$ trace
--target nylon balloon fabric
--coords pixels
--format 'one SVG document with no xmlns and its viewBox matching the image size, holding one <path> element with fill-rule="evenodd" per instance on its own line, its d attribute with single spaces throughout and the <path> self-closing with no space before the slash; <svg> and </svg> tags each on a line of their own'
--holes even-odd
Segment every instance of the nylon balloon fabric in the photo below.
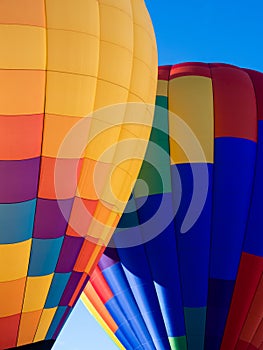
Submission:
<svg viewBox="0 0 263 350">
<path fill-rule="evenodd" d="M 263 73 L 224 64 L 185 63 L 176 65 L 159 67 L 159 75 L 154 123 L 144 162 L 130 199 L 109 247 L 104 253 L 84 292 L 91 304 L 94 292 L 100 301 L 101 307 L 92 304 L 102 319 L 106 315 L 116 326 L 111 330 L 126 349 L 219 350 L 251 350 L 262 349 L 263 339 L 263 223 L 262 208 L 263 186 Z"/>
<path fill-rule="evenodd" d="M 20 348 L 27 349 L 50 349 L 89 278 L 119 220 L 131 191 L 127 183 L 134 181 L 140 169 L 150 133 L 153 114 L 149 106 L 154 105 L 157 77 L 157 50 L 151 21 L 143 1 L 128 0 L 4 0 L 0 2 L 0 40 L 1 46 L 0 69 L 0 349 Z M 140 110 L 139 121 L 132 117 L 132 109 Z"/>
</svg>

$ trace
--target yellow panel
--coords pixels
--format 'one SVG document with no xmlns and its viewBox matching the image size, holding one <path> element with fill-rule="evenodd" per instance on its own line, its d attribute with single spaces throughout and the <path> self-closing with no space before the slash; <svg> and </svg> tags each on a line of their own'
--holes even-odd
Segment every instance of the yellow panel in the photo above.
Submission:
<svg viewBox="0 0 263 350">
<path fill-rule="evenodd" d="M 26 280 L 26 277 L 12 281 L 0 283 L 0 317 L 5 317 L 13 315 L 18 314 L 21 312 L 23 301 L 25 284 Z"/>
<path fill-rule="evenodd" d="M 37 331 L 34 338 L 34 342 L 40 341 L 44 339 L 45 338 L 49 328 L 57 309 L 57 307 L 53 308 L 47 309 L 43 309 L 39 323 Z"/>
<path fill-rule="evenodd" d="M 132 61 L 133 63 L 132 55 L 132 51 L 130 51 L 125 48 L 106 42 L 101 42 L 100 47 L 100 59 L 98 77 L 103 80 L 119 85 L 127 89 L 129 88 L 132 70 Z M 105 90 L 108 92 L 104 92 L 104 96 L 108 95 L 109 91 Z M 122 102 L 126 102 L 126 98 L 122 101 Z"/>
<path fill-rule="evenodd" d="M 114 170 L 111 177 L 110 181 L 110 185 L 104 191 L 102 195 L 102 199 L 108 203 L 114 204 L 116 211 L 121 212 L 125 209 L 125 204 L 128 200 L 131 192 L 133 188 L 134 184 L 135 177 L 137 177 L 138 173 L 134 167 L 133 172 L 134 176 L 132 176 L 126 172 L 127 171 L 118 166 L 117 165 Z M 140 162 L 138 163 L 134 162 L 133 165 L 139 164 L 138 172 L 142 163 Z"/>
<path fill-rule="evenodd" d="M 99 11 L 98 0 L 46 0 L 47 26 L 49 28 L 63 29 L 82 32 L 88 33 L 97 36 L 99 35 L 100 28 L 99 17 Z"/>
<path fill-rule="evenodd" d="M 108 6 L 115 7 L 120 10 L 124 12 L 130 16 L 132 17 L 132 12 L 131 1 L 129 0 L 99 0 L 100 4 L 106 5 Z"/>
<path fill-rule="evenodd" d="M 17 345 L 20 346 L 32 343 L 37 329 L 42 310 L 36 310 L 38 311 L 22 313 L 21 315 L 19 327 L 19 332 L 18 336 Z"/>
<path fill-rule="evenodd" d="M 98 121 L 93 120 L 90 137 L 94 135 L 98 135 L 91 139 L 85 152 L 85 157 L 105 163 L 111 163 L 118 164 L 120 160 L 127 159 L 138 158 L 142 160 L 144 157 L 149 137 L 151 130 L 150 126 L 133 123 L 127 123 L 122 126 L 111 126 L 105 127 L 106 124 Z"/>
<path fill-rule="evenodd" d="M 99 38 L 85 33 L 60 30 L 56 30 L 48 29 L 48 69 L 63 72 L 69 72 L 93 76 L 97 76 L 99 57 Z"/>
<path fill-rule="evenodd" d="M 152 72 L 149 67 L 149 66 L 140 60 L 136 58 L 134 58 L 133 67 L 133 73 L 131 81 L 130 89 L 130 93 L 134 94 L 138 96 L 145 102 L 150 102 L 149 93 L 152 89 L 151 87 L 150 89 L 151 83 Z M 154 93 L 156 93 L 156 89 L 154 89 Z"/>
<path fill-rule="evenodd" d="M 29 312 L 38 310 L 43 309 L 53 276 L 55 274 L 49 274 L 51 275 L 32 277 L 28 277 L 27 279 L 25 295 L 24 303 L 23 308 L 23 312 Z"/>
<path fill-rule="evenodd" d="M 44 28 L 31 26 L 15 25 L 10 25 L 0 24 L 0 31 L 1 52 L 0 59 L 0 68 L 5 69 L 46 69 L 46 32 Z"/>
<path fill-rule="evenodd" d="M 169 133 L 172 140 L 171 145 L 171 163 L 208 162 L 213 162 L 214 125 L 213 108 L 213 99 L 212 82 L 210 78 L 197 76 L 187 76 L 185 77 L 179 77 L 174 79 L 169 82 L 169 112 Z M 197 141 L 201 144 L 199 148 Z"/>
<path fill-rule="evenodd" d="M 131 1 L 133 16 L 134 23 L 135 23 L 141 26 L 142 27 L 147 29 L 150 33 L 153 32 L 152 26 L 151 22 L 150 17 L 146 9 L 144 1 L 133 1 L 135 0 Z"/>
<path fill-rule="evenodd" d="M 152 41 L 150 40 L 150 36 L 148 31 L 143 27 L 136 25 L 134 25 L 134 36 L 137 38 L 134 49 L 134 53 L 137 59 L 139 59 L 146 64 L 150 66 L 151 66 L 152 63 L 154 58 L 152 55 L 153 51 L 152 50 Z"/>
<path fill-rule="evenodd" d="M 106 106 L 107 107 L 109 108 L 109 106 L 121 103 L 126 102 L 128 97 L 128 90 L 120 86 L 113 84 L 110 82 L 106 81 L 98 80 L 97 84 L 96 93 L 96 99 L 94 107 L 95 110 Z"/>
<path fill-rule="evenodd" d="M 90 141 L 87 148 L 85 152 L 85 157 L 96 160 L 106 163 L 112 163 L 116 152 L 116 148 L 119 140 L 119 136 L 121 131 L 121 126 L 113 126 L 106 129 L 104 125 L 101 125 L 101 130 L 96 128 L 100 122 L 96 122 L 96 127 L 90 129 L 93 135 L 96 129 L 97 129 L 97 133 L 97 137 L 92 138 L 92 141 Z M 95 121 L 92 121 L 92 127 L 95 123 Z"/>
<path fill-rule="evenodd" d="M 10 244 L 4 244 L 0 245 L 0 282 L 4 282 L 22 278 L 26 276 L 27 274 L 28 265 L 30 254 L 31 245 L 32 239 L 18 243 Z"/>
<path fill-rule="evenodd" d="M 157 89 L 157 93 L 155 93 L 159 96 L 163 96 L 167 97 L 168 95 L 168 81 L 162 80 L 158 80 Z"/>
<path fill-rule="evenodd" d="M 102 41 L 106 41 L 110 43 L 127 48 L 131 51 L 133 48 L 133 24 L 132 20 L 131 13 L 126 13 L 122 11 L 115 7 L 107 6 L 100 3 L 100 17 L 101 27 L 100 36 Z"/>
<path fill-rule="evenodd" d="M 0 70 L 0 115 L 11 115 L 32 114 L 43 113 L 44 109 L 45 85 L 45 78 L 46 74 L 45 71 L 21 70 Z"/>
<path fill-rule="evenodd" d="M 96 89 L 96 78 L 82 75 L 76 75 L 68 73 L 52 72 L 47 72 L 47 80 L 46 103 L 46 113 L 71 116 L 82 117 L 86 116 L 92 112 L 93 108 Z"/>
<path fill-rule="evenodd" d="M 126 350 L 125 349 L 113 332 L 111 330 L 103 319 L 92 304 L 83 292 L 81 295 L 81 300 L 87 308 L 92 315 L 104 330 L 108 335 L 114 342 L 118 347 L 119 349 L 124 350 Z"/>
</svg>

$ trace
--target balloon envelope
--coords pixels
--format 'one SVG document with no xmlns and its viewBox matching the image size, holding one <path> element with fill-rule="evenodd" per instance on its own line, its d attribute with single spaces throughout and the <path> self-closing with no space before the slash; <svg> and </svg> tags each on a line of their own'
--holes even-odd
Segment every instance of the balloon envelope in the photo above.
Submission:
<svg viewBox="0 0 263 350">
<path fill-rule="evenodd" d="M 50 348 L 60 331 L 116 225 L 131 191 L 129 187 L 122 191 L 123 184 L 133 180 L 138 174 L 146 146 L 136 150 L 136 143 L 143 139 L 145 145 L 149 135 L 153 114 L 147 106 L 154 103 L 157 77 L 157 57 L 155 40 L 151 22 L 143 1 L 126 0 L 120 2 L 112 0 L 3 0 L 0 4 L 0 41 L 2 54 L 0 60 L 0 286 L 0 348 L 5 349 L 35 343 L 38 348 Z M 143 128 L 131 122 L 129 102 L 141 105 L 140 123 L 147 125 Z M 126 146 L 122 143 L 132 138 L 133 142 Z M 125 149 L 125 162 L 121 157 Z"/>
<path fill-rule="evenodd" d="M 154 123 L 145 159 L 131 198 L 111 242 L 111 247 L 106 250 L 84 292 L 90 301 L 93 287 L 107 311 L 96 309 L 102 316 L 108 312 L 118 327 L 114 333 L 127 349 L 227 350 L 262 349 L 263 335 L 263 239 L 262 234 L 263 224 L 262 207 L 263 185 L 263 74 L 258 72 L 223 64 L 186 63 L 173 66 L 160 67 Z"/>
</svg>

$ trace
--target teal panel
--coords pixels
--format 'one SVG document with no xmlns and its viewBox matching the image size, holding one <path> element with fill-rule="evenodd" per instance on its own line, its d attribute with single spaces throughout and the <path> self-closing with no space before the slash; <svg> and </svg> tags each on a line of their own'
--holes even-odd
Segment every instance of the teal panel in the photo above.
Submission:
<svg viewBox="0 0 263 350">
<path fill-rule="evenodd" d="M 5 204 L 0 204 L 0 233 L 1 231 L 0 240 L 0 244 L 8 244 L 21 242 L 30 239 L 32 236 L 33 227 L 35 211 L 36 203 L 36 199 L 28 201 L 19 203 Z"/>
<path fill-rule="evenodd" d="M 29 268 L 28 276 L 42 276 L 50 274 L 54 272 L 57 263 L 61 248 L 64 237 L 62 237 L 55 239 L 37 239 L 33 238 L 31 252 Z"/>
<path fill-rule="evenodd" d="M 184 308 L 185 320 L 186 332 L 187 338 L 188 350 L 203 350 L 204 348 L 205 327 L 206 325 L 206 307 L 201 307 L 203 308 Z"/>
</svg>

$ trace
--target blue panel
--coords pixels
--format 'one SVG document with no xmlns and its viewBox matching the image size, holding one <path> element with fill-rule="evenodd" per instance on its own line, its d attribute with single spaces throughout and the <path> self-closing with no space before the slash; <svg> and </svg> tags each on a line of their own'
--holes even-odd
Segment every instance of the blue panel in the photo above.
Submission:
<svg viewBox="0 0 263 350">
<path fill-rule="evenodd" d="M 126 338 L 122 331 L 121 331 L 119 327 L 118 329 L 115 333 L 115 335 L 125 348 L 125 349 L 129 350 L 133 350 L 133 348 Z"/>
<path fill-rule="evenodd" d="M 134 350 L 136 348 L 141 345 L 138 339 L 134 333 L 130 323 L 128 321 L 123 313 L 123 311 L 119 304 L 117 299 L 115 298 L 117 297 L 114 297 L 110 299 L 105 303 L 105 306 L 115 321 L 123 335 L 128 341 L 131 345 Z"/>
<path fill-rule="evenodd" d="M 61 320 L 66 312 L 68 308 L 67 306 L 61 306 L 57 308 L 55 315 L 50 326 L 47 334 L 45 339 L 51 339 L 53 336 Z"/>
<path fill-rule="evenodd" d="M 180 164 L 172 166 L 171 170 L 172 174 L 172 179 L 173 195 L 176 196 L 180 191 L 180 184 L 178 181 L 178 174 L 181 181 L 181 199 L 179 208 L 174 221 L 177 239 L 177 244 L 182 291 L 183 302 L 185 307 L 197 308 L 206 306 L 207 301 L 209 269 L 210 247 L 212 200 L 212 180 L 213 164 Z M 199 216 L 191 228 L 186 233 L 181 233 L 181 227 L 190 206 L 193 194 L 193 173 L 202 175 L 204 170 L 208 171 L 208 188 L 205 188 L 204 195 L 205 193 L 203 209 L 201 206 Z"/>
<path fill-rule="evenodd" d="M 146 327 L 130 288 L 120 263 L 117 263 L 106 269 L 102 271 L 105 278 L 121 308 L 124 315 L 127 320 L 132 320 L 130 326 L 141 342 L 144 343 L 151 341 L 151 338 Z"/>
<path fill-rule="evenodd" d="M 143 318 L 156 348 L 157 349 L 169 349 L 169 344 L 165 327 L 156 292 L 148 264 L 147 257 L 145 253 L 145 249 L 143 245 L 139 245 L 135 247 L 123 249 L 118 249 L 119 256 L 125 273 L 134 296 Z"/>
<path fill-rule="evenodd" d="M 254 173 L 256 150 L 256 144 L 249 140 L 234 138 L 220 138 L 215 140 L 214 188 L 213 197 L 213 210 L 212 233 L 210 272 L 211 278 L 235 280 L 240 258 L 247 223 Z"/>
<path fill-rule="evenodd" d="M 33 238 L 32 243 L 31 253 L 30 260 L 28 276 L 41 276 L 50 274 L 54 272 L 57 263 L 61 248 L 64 237 L 61 237 L 56 239 L 37 239 Z"/>
<path fill-rule="evenodd" d="M 31 238 L 33 229 L 35 211 L 36 203 L 36 199 L 28 201 L 19 203 L 9 204 L 0 204 L 0 230 L 1 234 L 0 239 L 0 244 L 6 244 L 19 242 L 27 240 Z"/>
<path fill-rule="evenodd" d="M 176 245 L 176 240 L 173 221 L 163 232 L 154 239 L 145 245 L 147 256 L 161 309 L 168 336 L 171 337 L 185 336 L 185 329 L 183 309 L 180 280 L 178 268 L 178 261 Z"/>
<path fill-rule="evenodd" d="M 70 277 L 71 273 L 55 273 L 53 277 L 52 281 L 47 298 L 44 308 L 52 308 L 58 306 L 63 293 L 66 286 Z"/>
<path fill-rule="evenodd" d="M 263 205 L 263 121 L 259 121 L 258 128 L 258 141 L 257 156 L 255 174 L 253 190 L 253 195 L 250 210 L 248 223 L 245 242 L 244 251 L 251 254 L 263 257 L 263 236 L 262 232 L 263 222 L 263 215 L 262 211 Z"/>
<path fill-rule="evenodd" d="M 235 284 L 235 281 L 214 279 L 209 279 L 209 291 L 208 298 L 207 315 L 206 328 L 205 345 L 205 349 L 210 350 L 219 350 L 224 331 L 229 309 Z"/>
</svg>

